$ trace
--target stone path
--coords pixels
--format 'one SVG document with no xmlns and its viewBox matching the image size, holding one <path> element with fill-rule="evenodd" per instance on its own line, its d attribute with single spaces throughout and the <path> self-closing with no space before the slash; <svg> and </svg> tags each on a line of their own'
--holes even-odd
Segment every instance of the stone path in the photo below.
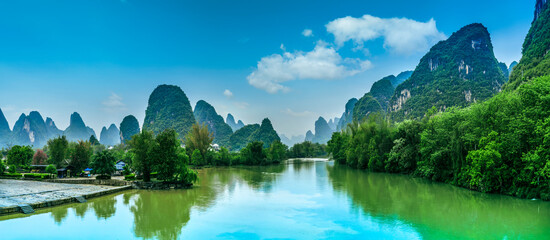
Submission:
<svg viewBox="0 0 550 240">
<path fill-rule="evenodd" d="M 70 184 L 42 182 L 36 181 L 26 181 L 18 180 L 0 179 L 0 208 L 3 207 L 26 204 L 31 204 L 52 201 L 66 198 L 75 197 L 108 190 L 116 188 L 111 186 L 99 185 Z"/>
</svg>

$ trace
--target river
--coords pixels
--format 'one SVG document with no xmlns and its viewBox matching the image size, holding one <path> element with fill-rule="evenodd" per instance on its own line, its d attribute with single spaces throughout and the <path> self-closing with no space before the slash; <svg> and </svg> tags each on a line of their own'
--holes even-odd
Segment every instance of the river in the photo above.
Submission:
<svg viewBox="0 0 550 240">
<path fill-rule="evenodd" d="M 132 190 L 118 194 L 91 199 L 86 203 L 77 203 L 39 210 L 33 215 L 16 214 L 0 217 L 0 239 L 130 239 L 134 238 L 157 239 L 546 239 L 550 238 L 550 202 L 520 199 L 507 196 L 478 193 L 449 185 L 429 181 L 408 176 L 366 172 L 336 165 L 332 161 L 296 159 L 286 161 L 280 165 L 257 167 L 233 167 L 207 168 L 199 170 L 200 181 L 193 189 L 161 191 Z"/>
</svg>

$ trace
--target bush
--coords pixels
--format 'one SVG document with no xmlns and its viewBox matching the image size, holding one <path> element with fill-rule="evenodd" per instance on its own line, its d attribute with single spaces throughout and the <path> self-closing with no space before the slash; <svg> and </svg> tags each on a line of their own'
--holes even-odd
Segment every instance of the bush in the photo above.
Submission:
<svg viewBox="0 0 550 240">
<path fill-rule="evenodd" d="M 20 173 L 7 173 L 3 175 L 4 177 L 15 178 L 21 178 L 22 176 L 22 174 Z"/>
<path fill-rule="evenodd" d="M 51 175 L 47 173 L 29 173 L 22 175 L 25 177 L 23 178 L 40 179 L 50 179 L 51 177 Z"/>
<path fill-rule="evenodd" d="M 109 175 L 99 175 L 95 177 L 97 178 L 95 179 L 102 180 L 106 180 L 111 179 L 111 176 Z"/>
<path fill-rule="evenodd" d="M 10 165 L 9 166 L 8 172 L 11 173 L 16 173 L 16 165 L 12 165 L 14 164 Z"/>
<path fill-rule="evenodd" d="M 158 174 L 157 172 L 152 172 L 150 175 L 151 178 L 157 178 Z"/>
<path fill-rule="evenodd" d="M 131 173 L 132 174 L 125 175 L 124 179 L 128 181 L 131 181 L 136 179 L 136 178 L 135 174 Z"/>
</svg>

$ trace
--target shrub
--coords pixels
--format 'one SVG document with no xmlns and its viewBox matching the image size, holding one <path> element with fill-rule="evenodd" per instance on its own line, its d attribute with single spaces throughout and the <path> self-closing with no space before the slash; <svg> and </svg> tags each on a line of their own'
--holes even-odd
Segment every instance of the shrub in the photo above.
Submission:
<svg viewBox="0 0 550 240">
<path fill-rule="evenodd" d="M 21 178 L 22 176 L 22 174 L 20 173 L 5 173 L 7 174 L 3 175 L 4 177 L 15 178 Z"/>
<path fill-rule="evenodd" d="M 132 174 L 125 175 L 124 179 L 128 181 L 131 181 L 136 179 L 136 178 L 135 174 L 131 173 Z"/>
<path fill-rule="evenodd" d="M 12 164 L 13 165 L 9 165 L 9 167 L 8 172 L 11 173 L 16 173 L 16 165 Z"/>
<path fill-rule="evenodd" d="M 23 178 L 38 179 L 49 179 L 51 175 L 47 173 L 27 173 L 23 175 L 25 177 Z"/>
</svg>

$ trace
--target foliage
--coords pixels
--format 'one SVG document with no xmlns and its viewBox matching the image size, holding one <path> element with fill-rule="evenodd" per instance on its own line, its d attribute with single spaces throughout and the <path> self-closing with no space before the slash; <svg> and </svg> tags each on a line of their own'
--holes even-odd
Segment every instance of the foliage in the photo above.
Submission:
<svg viewBox="0 0 550 240">
<path fill-rule="evenodd" d="M 156 135 L 166 129 L 174 129 L 180 138 L 184 138 L 191 129 L 192 125 L 196 123 L 190 103 L 187 97 L 180 87 L 171 85 L 159 85 L 151 94 L 149 98 L 148 105 L 144 122 L 143 127 L 146 130 L 151 131 Z"/>
<path fill-rule="evenodd" d="M 260 129 L 260 125 L 258 124 L 250 124 L 243 127 L 236 131 L 231 135 L 229 140 L 230 146 L 229 146 L 231 150 L 236 151 L 237 151 L 245 147 L 249 142 L 250 137 L 252 134 Z"/>
<path fill-rule="evenodd" d="M 90 144 L 93 145 L 98 145 L 100 144 L 96 137 L 93 135 L 91 135 L 89 139 Z"/>
<path fill-rule="evenodd" d="M 207 126 L 209 132 L 213 133 L 214 138 L 213 142 L 224 146 L 228 146 L 230 137 L 233 133 L 231 127 L 224 121 L 223 117 L 217 114 L 213 106 L 203 100 L 199 100 L 196 105 L 193 113 L 196 120 L 199 124 L 203 124 Z"/>
<path fill-rule="evenodd" d="M 18 166 L 11 164 L 13 165 L 9 165 L 9 167 L 8 172 L 11 173 L 16 173 L 17 167 Z"/>
<path fill-rule="evenodd" d="M 7 158 L 7 163 L 11 165 L 22 166 L 26 166 L 30 165 L 33 157 L 34 152 L 32 148 L 29 146 L 23 146 L 15 145 L 8 151 Z"/>
<path fill-rule="evenodd" d="M 410 78 L 398 86 L 390 102 L 392 120 L 400 121 L 411 118 L 422 118 L 427 111 L 434 106 L 441 111 L 454 106 L 464 107 L 476 102 L 484 101 L 499 92 L 506 80 L 498 65 L 498 62 L 494 56 L 490 35 L 484 26 L 476 23 L 464 27 L 450 36 L 447 40 L 438 43 L 423 57 Z"/>
<path fill-rule="evenodd" d="M 133 135 L 141 133 L 140 132 L 140 128 L 138 120 L 132 115 L 129 115 L 125 117 L 124 118 L 120 124 L 119 128 L 120 130 L 120 135 L 121 143 L 126 143 L 131 139 Z"/>
<path fill-rule="evenodd" d="M 103 151 L 94 155 L 92 161 L 92 174 L 104 175 L 109 176 L 116 171 L 115 164 L 116 159 L 114 157 L 111 152 L 107 151 Z"/>
<path fill-rule="evenodd" d="M 48 156 L 49 156 L 47 163 L 52 164 L 53 164 L 58 167 L 62 166 L 66 156 L 67 156 L 69 143 L 66 137 L 64 136 L 60 136 L 55 138 L 54 138 L 47 141 Z"/>
<path fill-rule="evenodd" d="M 177 138 L 177 133 L 172 129 L 168 129 L 158 134 L 155 139 L 156 143 L 153 148 L 154 158 L 153 162 L 155 166 L 154 168 L 157 173 L 157 179 L 164 181 L 172 181 L 177 178 L 176 173 L 178 173 L 178 167 L 187 168 L 186 162 L 189 160 L 183 149 L 180 151 L 181 147 L 180 142 Z"/>
<path fill-rule="evenodd" d="M 47 173 L 27 173 L 23 175 L 24 177 L 24 178 L 41 179 L 48 179 L 52 177 L 51 174 Z"/>
<path fill-rule="evenodd" d="M 197 149 L 200 153 L 202 159 L 205 159 L 208 150 L 213 140 L 213 136 L 205 125 L 194 124 L 191 129 L 187 135 L 185 139 L 185 144 L 188 151 L 194 153 Z"/>
<path fill-rule="evenodd" d="M 0 159 L 0 175 L 1 175 L 5 172 L 6 168 L 6 167 L 3 161 Z"/>
<path fill-rule="evenodd" d="M 195 149 L 192 153 L 191 159 L 191 163 L 196 166 L 201 166 L 206 164 L 206 161 L 205 163 L 204 158 L 199 149 Z"/>
<path fill-rule="evenodd" d="M 319 157 L 323 157 L 327 155 L 327 151 L 326 149 L 327 145 L 318 143 L 313 143 L 309 141 L 304 141 L 306 142 L 296 144 L 289 149 L 288 152 L 288 157 L 291 158 L 306 158 Z"/>
<path fill-rule="evenodd" d="M 374 99 L 378 102 L 381 108 L 384 112 L 388 112 L 389 102 L 394 92 L 394 87 L 391 83 L 395 81 L 396 77 L 392 75 L 385 77 L 378 81 L 374 83 L 373 84 L 370 90 L 370 93 Z M 365 114 L 361 114 L 359 116 L 363 115 Z M 361 102 L 361 99 L 358 101 Z"/>
<path fill-rule="evenodd" d="M 136 179 L 136 177 L 134 173 L 130 173 L 132 174 L 128 174 L 124 176 L 124 179 L 128 181 L 132 181 Z"/>
<path fill-rule="evenodd" d="M 32 164 L 35 165 L 43 165 L 47 162 L 46 161 L 48 158 L 45 152 L 41 149 L 37 149 L 33 157 Z"/>
<path fill-rule="evenodd" d="M 550 57 L 548 54 L 548 47 L 550 44 L 550 8 L 546 7 L 545 8 L 537 19 L 533 22 L 529 31 L 524 40 L 522 51 L 522 57 L 519 63 L 514 67 L 510 77 L 509 83 L 506 87 L 507 90 L 517 89 L 522 83 L 530 81 L 538 77 L 550 75 Z"/>
<path fill-rule="evenodd" d="M 81 172 L 89 165 L 91 157 L 92 157 L 92 152 L 91 143 L 87 141 L 82 141 L 80 140 L 76 143 L 71 143 L 69 149 L 69 158 L 71 159 L 70 164 L 75 169 L 74 174 L 80 173 Z"/>
<path fill-rule="evenodd" d="M 47 166 L 45 170 L 46 173 L 53 174 L 53 175 L 57 174 L 57 170 L 55 166 L 52 164 L 51 164 Z"/>
<path fill-rule="evenodd" d="M 17 178 L 21 178 L 23 175 L 20 173 L 10 172 L 3 175 L 3 177 Z"/>
<path fill-rule="evenodd" d="M 281 141 L 277 140 L 271 144 L 269 148 L 266 149 L 266 154 L 267 160 L 265 164 L 267 164 L 278 163 L 287 158 L 288 146 L 284 145 Z"/>
<path fill-rule="evenodd" d="M 382 116 L 373 116 L 359 125 L 350 124 L 346 132 L 334 133 L 328 144 L 328 150 L 336 162 L 358 168 L 366 168 L 372 171 L 407 173 L 437 181 L 449 183 L 479 191 L 508 194 L 520 197 L 550 199 L 550 75 L 532 80 L 513 91 L 505 91 L 482 103 L 478 103 L 463 109 L 450 108 L 442 113 L 437 113 L 437 109 L 433 108 L 420 120 L 409 120 L 393 125 L 389 124 Z"/>
<path fill-rule="evenodd" d="M 267 157 L 265 151 L 263 147 L 265 143 L 256 141 L 250 143 L 244 148 L 240 151 L 240 158 L 241 156 L 240 162 L 241 164 L 252 165 L 261 165 L 267 163 Z"/>
<path fill-rule="evenodd" d="M 134 135 L 128 143 L 130 147 L 130 151 L 133 153 L 134 157 L 132 164 L 132 167 L 139 173 L 143 174 L 143 178 L 146 182 L 150 181 L 150 175 L 152 171 L 154 163 L 153 153 L 154 147 L 154 138 L 152 132 L 143 129 L 141 133 Z"/>
</svg>

